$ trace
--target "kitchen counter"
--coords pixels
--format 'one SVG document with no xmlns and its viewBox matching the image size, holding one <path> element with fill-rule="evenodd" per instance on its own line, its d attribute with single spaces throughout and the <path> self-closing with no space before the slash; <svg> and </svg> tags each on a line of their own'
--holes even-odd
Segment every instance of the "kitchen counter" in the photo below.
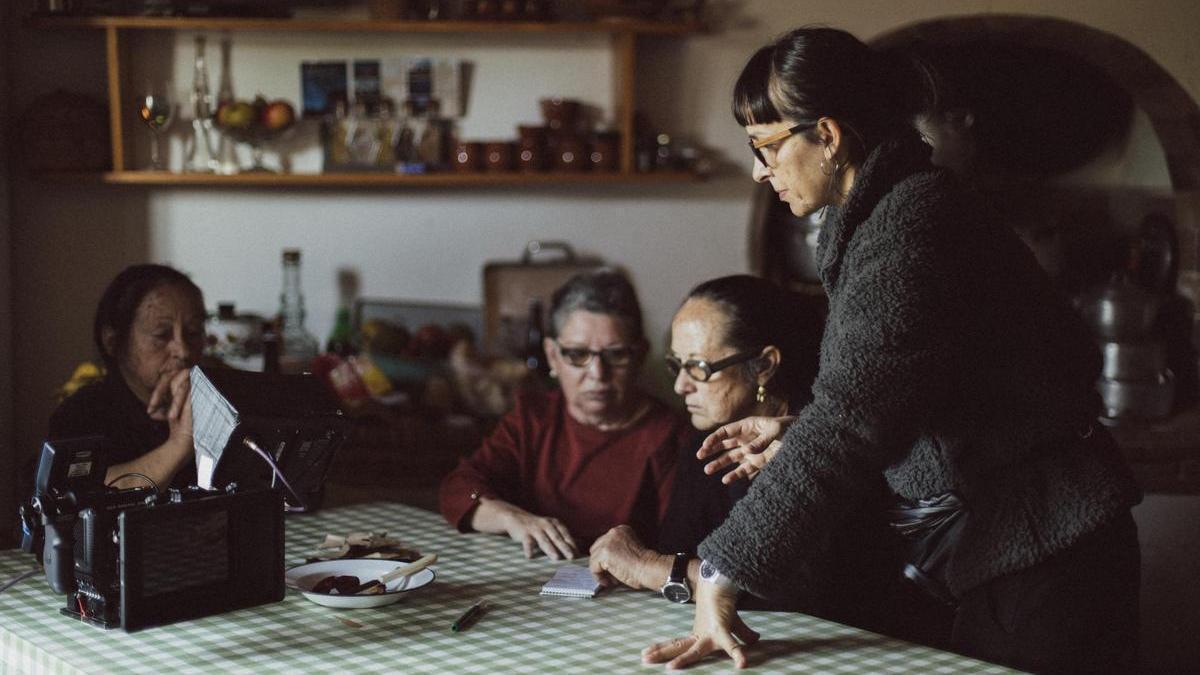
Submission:
<svg viewBox="0 0 1200 675">
<path fill-rule="evenodd" d="M 1168 494 L 1200 494 L 1200 406 L 1193 406 L 1163 420 L 1151 422 L 1125 424 L 1109 428 L 1146 492 Z"/>
</svg>

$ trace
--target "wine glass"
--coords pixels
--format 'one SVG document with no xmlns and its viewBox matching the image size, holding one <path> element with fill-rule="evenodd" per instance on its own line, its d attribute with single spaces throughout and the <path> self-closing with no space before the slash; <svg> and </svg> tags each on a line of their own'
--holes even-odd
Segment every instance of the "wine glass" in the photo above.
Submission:
<svg viewBox="0 0 1200 675">
<path fill-rule="evenodd" d="M 152 132 L 151 155 L 151 169 L 158 171 L 165 169 L 160 150 L 160 138 L 162 133 L 171 123 L 174 117 L 174 104 L 165 86 L 148 86 L 145 94 L 138 99 L 138 108 L 139 116 Z"/>
</svg>

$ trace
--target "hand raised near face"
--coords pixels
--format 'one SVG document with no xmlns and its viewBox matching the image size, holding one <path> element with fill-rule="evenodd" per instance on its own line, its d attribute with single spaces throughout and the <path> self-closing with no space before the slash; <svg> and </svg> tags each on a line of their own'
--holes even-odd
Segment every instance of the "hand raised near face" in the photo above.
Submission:
<svg viewBox="0 0 1200 675">
<path fill-rule="evenodd" d="M 705 472 L 711 475 L 728 466 L 737 465 L 735 469 L 722 477 L 722 482 L 728 484 L 742 478 L 753 478 L 775 455 L 781 447 L 780 438 L 796 417 L 768 417 L 759 416 L 746 418 L 720 427 L 706 438 L 697 453 L 699 459 L 714 458 L 705 465 Z"/>
<path fill-rule="evenodd" d="M 152 394 L 150 406 L 150 417 L 169 423 L 170 438 L 191 443 L 192 431 L 192 408 L 190 396 L 190 369 L 177 370 L 171 377 L 161 377 L 159 383 Z"/>
<path fill-rule="evenodd" d="M 176 399 L 175 394 L 182 386 L 184 395 L 190 391 L 190 370 L 185 367 L 170 367 L 164 369 L 159 373 L 157 381 L 150 395 L 147 407 L 147 414 L 153 419 L 160 421 L 167 421 L 175 408 Z M 187 385 L 182 385 L 177 382 L 181 378 Z M 176 417 L 180 414 L 176 411 Z"/>
</svg>

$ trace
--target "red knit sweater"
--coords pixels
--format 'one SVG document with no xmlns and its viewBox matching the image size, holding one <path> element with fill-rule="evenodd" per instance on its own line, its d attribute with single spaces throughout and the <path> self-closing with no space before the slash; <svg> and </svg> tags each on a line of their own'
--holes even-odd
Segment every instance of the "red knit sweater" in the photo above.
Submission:
<svg viewBox="0 0 1200 675">
<path fill-rule="evenodd" d="M 683 418 L 655 399 L 650 409 L 634 426 L 618 431 L 603 431 L 580 423 L 568 414 L 562 392 L 525 392 L 482 445 L 442 481 L 439 497 L 440 511 L 448 522 L 462 531 L 470 531 L 470 517 L 477 502 L 472 495 L 502 499 L 532 513 L 557 518 L 565 524 L 583 551 L 598 537 L 617 524 L 630 524 L 646 542 L 655 542 L 670 496 L 676 458 L 691 429 Z"/>
</svg>

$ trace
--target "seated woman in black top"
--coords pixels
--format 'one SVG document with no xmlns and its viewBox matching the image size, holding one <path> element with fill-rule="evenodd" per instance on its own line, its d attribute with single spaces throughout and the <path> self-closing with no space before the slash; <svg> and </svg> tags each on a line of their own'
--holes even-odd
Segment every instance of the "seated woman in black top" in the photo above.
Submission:
<svg viewBox="0 0 1200 675">
<path fill-rule="evenodd" d="M 97 307 L 92 334 L 107 371 L 104 379 L 82 388 L 60 404 L 51 417 L 48 435 L 49 440 L 99 434 L 105 436 L 114 447 L 104 481 L 118 487 L 145 486 L 147 478 L 163 490 L 170 485 L 181 487 L 195 482 L 189 371 L 200 359 L 205 341 L 205 313 L 202 292 L 189 278 L 171 267 L 150 264 L 127 267 L 108 285 Z"/>
<path fill-rule="evenodd" d="M 657 591 L 665 584 L 677 555 L 690 559 L 690 576 L 694 588 L 699 562 L 695 555 L 698 544 L 726 518 L 732 506 L 749 490 L 750 479 L 774 453 L 774 448 L 746 458 L 744 463 L 717 469 L 696 456 L 704 436 L 721 425 L 751 416 L 781 417 L 804 406 L 812 397 L 810 388 L 818 367 L 819 342 L 823 327 L 823 296 L 800 296 L 759 277 L 736 275 L 704 282 L 692 290 L 677 312 L 671 326 L 671 346 L 666 355 L 667 365 L 675 378 L 674 391 L 682 397 L 693 426 L 700 432 L 680 455 L 670 504 L 653 551 L 642 544 L 627 527 L 614 527 L 591 547 L 590 568 L 602 581 Z M 804 607 L 809 612 L 830 613 L 829 606 L 850 607 L 842 592 L 832 590 L 822 607 Z M 862 566 L 870 556 L 846 553 L 838 556 L 840 574 Z M 844 584 L 830 583 L 848 590 L 865 584 L 856 573 Z M 857 537 L 873 544 L 882 538 Z M 833 612 L 839 618 L 868 622 Z M 760 602 L 757 607 L 783 608 Z"/>
</svg>

